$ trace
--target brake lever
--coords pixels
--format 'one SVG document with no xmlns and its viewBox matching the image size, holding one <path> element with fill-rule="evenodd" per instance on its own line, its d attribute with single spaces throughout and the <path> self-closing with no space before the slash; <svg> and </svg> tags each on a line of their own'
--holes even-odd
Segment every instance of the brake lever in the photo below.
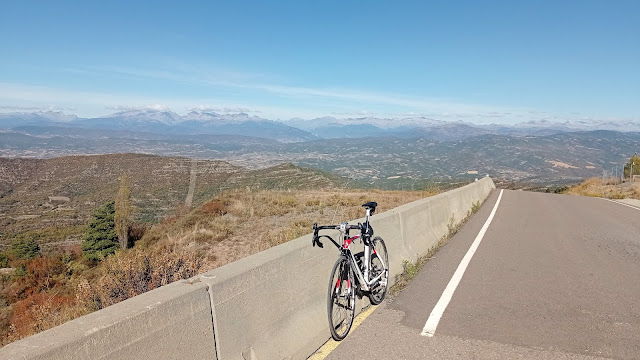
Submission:
<svg viewBox="0 0 640 360">
<path fill-rule="evenodd" d="M 315 247 L 316 245 L 317 244 L 319 248 L 323 248 L 323 244 L 320 241 L 318 232 L 319 232 L 317 223 L 315 223 L 313 224 L 313 228 L 314 232 L 313 233 L 312 246 Z"/>
<path fill-rule="evenodd" d="M 319 248 L 323 248 L 323 244 L 322 243 L 319 239 L 319 237 L 316 230 L 313 236 L 312 244 L 315 248 L 316 245 L 316 243 Z"/>
</svg>

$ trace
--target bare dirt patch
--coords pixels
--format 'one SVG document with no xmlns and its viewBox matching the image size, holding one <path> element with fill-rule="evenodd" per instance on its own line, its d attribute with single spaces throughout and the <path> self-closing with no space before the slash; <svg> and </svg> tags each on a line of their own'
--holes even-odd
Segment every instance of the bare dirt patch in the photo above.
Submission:
<svg viewBox="0 0 640 360">
<path fill-rule="evenodd" d="M 554 168 L 558 167 L 562 168 L 573 169 L 578 169 L 578 167 L 562 162 L 550 160 L 547 160 L 545 161 L 552 164 Z"/>
</svg>

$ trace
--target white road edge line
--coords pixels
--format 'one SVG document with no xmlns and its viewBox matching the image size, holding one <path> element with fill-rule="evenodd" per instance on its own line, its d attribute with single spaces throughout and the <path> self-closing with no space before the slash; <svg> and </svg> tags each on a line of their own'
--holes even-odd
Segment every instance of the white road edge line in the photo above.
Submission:
<svg viewBox="0 0 640 360">
<path fill-rule="evenodd" d="M 433 337 L 440 320 L 450 301 L 470 261 L 478 247 L 495 215 L 503 194 L 504 189 L 501 191 L 494 207 L 487 220 L 483 226 L 466 254 L 459 265 L 439 300 L 432 311 L 421 333 L 422 336 Z"/>
<path fill-rule="evenodd" d="M 633 209 L 638 210 L 640 211 L 640 208 L 627 204 L 617 201 L 609 199 L 605 199 L 607 200 L 621 205 L 629 207 Z"/>
</svg>

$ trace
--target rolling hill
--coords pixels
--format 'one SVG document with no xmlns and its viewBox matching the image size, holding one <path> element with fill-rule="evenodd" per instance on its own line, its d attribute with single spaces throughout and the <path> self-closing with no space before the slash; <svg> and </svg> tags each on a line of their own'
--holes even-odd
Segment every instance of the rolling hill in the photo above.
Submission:
<svg viewBox="0 0 640 360">
<path fill-rule="evenodd" d="M 0 230 L 5 233 L 14 233 L 37 229 L 53 233 L 64 228 L 71 232 L 67 236 L 76 236 L 83 230 L 74 226 L 83 227 L 94 209 L 101 204 L 114 198 L 118 188 L 118 179 L 122 174 L 131 178 L 132 198 L 137 218 L 142 221 L 155 222 L 174 212 L 177 207 L 185 203 L 191 182 L 191 174 L 195 173 L 193 188 L 193 204 L 198 205 L 222 191 L 238 188 L 269 189 L 304 189 L 342 186 L 346 181 L 338 177 L 288 164 L 257 170 L 250 170 L 221 161 L 211 160 L 195 160 L 178 157 L 165 157 L 137 154 L 114 154 L 110 155 L 74 156 L 49 159 L 0 158 Z"/>
</svg>

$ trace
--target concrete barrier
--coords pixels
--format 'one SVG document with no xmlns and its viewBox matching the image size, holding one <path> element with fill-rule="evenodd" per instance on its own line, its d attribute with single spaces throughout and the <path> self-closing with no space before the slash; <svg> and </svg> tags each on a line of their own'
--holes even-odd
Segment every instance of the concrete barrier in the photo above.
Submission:
<svg viewBox="0 0 640 360">
<path fill-rule="evenodd" d="M 304 359 L 322 345 L 329 337 L 326 303 L 328 280 L 332 266 L 338 255 L 338 250 L 326 240 L 324 249 L 311 248 L 311 236 L 307 235 L 201 275 L 199 279 L 209 287 L 214 315 L 216 342 L 219 359 Z M 413 202 L 374 216 L 371 221 L 376 235 L 384 237 L 388 250 L 390 265 L 391 280 L 401 273 L 403 260 L 413 261 L 437 244 L 440 239 L 448 234 L 450 221 L 458 222 L 468 214 L 474 203 L 483 201 L 495 186 L 489 177 L 449 192 Z M 369 302 L 365 299 L 357 301 L 360 306 L 365 306 Z"/>
<path fill-rule="evenodd" d="M 197 359 L 214 358 L 215 348 L 210 301 L 206 285 L 199 283 L 190 284 L 186 281 L 179 281 L 132 298 L 99 311 L 92 313 L 43 332 L 10 344 L 0 349 L 0 359 L 36 359 L 40 360 L 77 359 L 179 359 L 188 358 Z"/>
<path fill-rule="evenodd" d="M 6 346 L 0 350 L 1 359 L 136 359 L 141 358 L 174 359 L 305 359 L 329 338 L 326 299 L 329 274 L 339 252 L 327 241 L 323 249 L 311 247 L 311 235 L 307 235 L 198 276 L 190 281 L 181 281 L 149 292 Z M 477 201 L 482 202 L 496 186 L 489 177 L 452 191 L 410 203 L 372 217 L 375 234 L 384 238 L 389 254 L 391 281 L 402 272 L 402 260 L 416 261 L 448 233 L 448 223 L 461 221 Z M 367 298 L 358 300 L 359 309 L 369 304 Z"/>
</svg>

